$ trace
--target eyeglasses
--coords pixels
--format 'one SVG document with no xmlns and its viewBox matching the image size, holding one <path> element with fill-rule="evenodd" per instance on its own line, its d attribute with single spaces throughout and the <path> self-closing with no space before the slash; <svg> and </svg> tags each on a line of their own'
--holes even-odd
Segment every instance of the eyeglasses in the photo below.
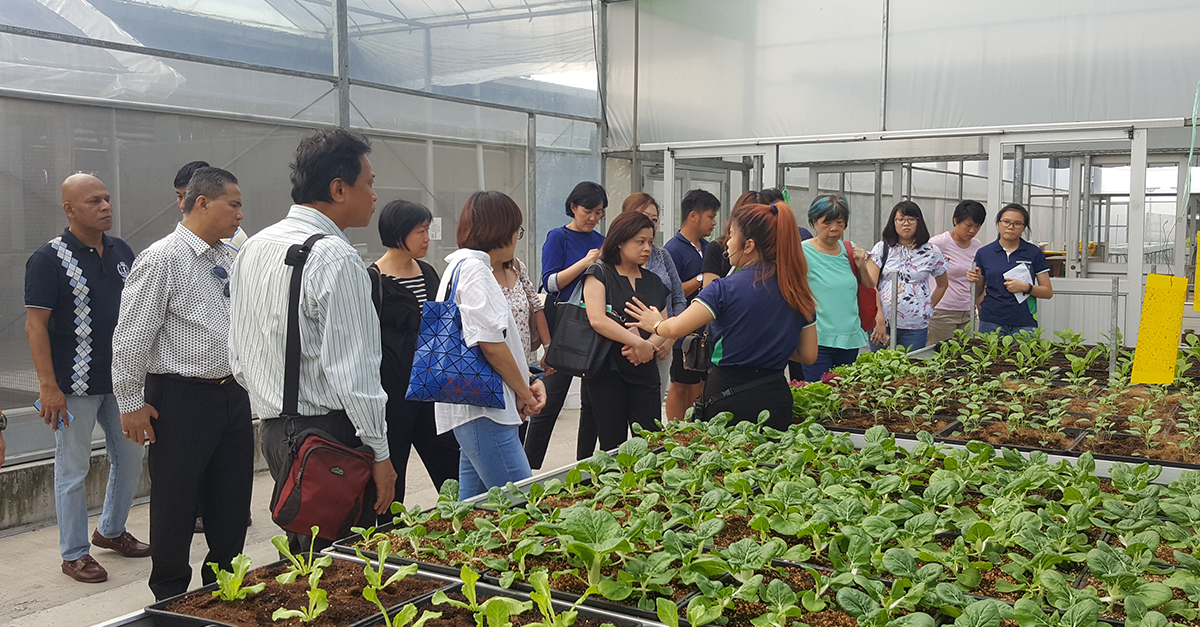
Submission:
<svg viewBox="0 0 1200 627">
<path fill-rule="evenodd" d="M 1021 222 L 1016 222 L 1004 219 L 998 221 L 998 224 L 1006 228 L 1025 228 L 1025 223 Z"/>
<path fill-rule="evenodd" d="M 228 279 L 228 273 L 224 267 L 218 265 L 213 267 L 212 272 L 213 275 L 224 282 L 223 289 L 223 293 L 225 297 L 230 297 L 230 291 Z"/>
<path fill-rule="evenodd" d="M 897 216 L 894 221 L 896 224 L 903 225 L 910 225 L 915 224 L 918 222 L 917 218 L 908 216 Z"/>
<path fill-rule="evenodd" d="M 525 229 L 523 227 L 519 227 L 517 234 L 517 238 L 518 240 L 523 239 L 525 233 Z"/>
</svg>

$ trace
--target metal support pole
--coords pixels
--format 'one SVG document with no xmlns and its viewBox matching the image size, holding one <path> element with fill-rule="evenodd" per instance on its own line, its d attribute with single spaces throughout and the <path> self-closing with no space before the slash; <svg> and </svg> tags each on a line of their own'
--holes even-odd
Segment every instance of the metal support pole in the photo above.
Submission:
<svg viewBox="0 0 1200 627">
<path fill-rule="evenodd" d="M 526 167 L 526 211 L 525 215 L 528 226 L 526 230 L 530 232 L 531 237 L 527 238 L 527 242 L 536 242 L 540 241 L 537 225 L 536 178 L 537 171 L 536 164 L 536 134 L 537 130 L 536 115 L 531 113 L 527 118 Z M 539 275 L 541 270 L 541 247 L 534 244 L 526 257 L 536 257 L 535 266 Z M 480 165 L 482 178 L 482 161 Z"/>
<path fill-rule="evenodd" d="M 1082 190 L 1082 209 L 1080 251 L 1080 277 L 1088 278 L 1090 228 L 1091 226 L 1092 208 L 1091 198 L 1093 185 L 1092 178 L 1093 171 L 1091 155 L 1085 155 L 1083 163 L 1083 175 L 1081 180 Z"/>
<path fill-rule="evenodd" d="M 337 103 L 338 125 L 344 128 L 350 128 L 350 96 L 348 32 L 347 0 L 334 0 L 334 30 L 333 34 L 334 50 L 334 72 L 337 77 Z"/>
<path fill-rule="evenodd" d="M 1021 144 L 1014 146 L 1014 179 L 1013 202 L 1020 204 L 1028 208 L 1025 191 L 1026 185 L 1026 154 L 1025 145 Z"/>
<path fill-rule="evenodd" d="M 1147 129 L 1135 128 L 1131 140 L 1130 187 L 1128 214 L 1128 252 L 1126 264 L 1127 289 L 1124 342 L 1132 346 L 1136 346 L 1143 301 L 1144 281 L 1143 266 L 1144 224 L 1146 212 L 1147 144 Z"/>
<path fill-rule="evenodd" d="M 1109 374 L 1110 380 L 1115 374 L 1117 359 L 1117 354 L 1120 347 L 1118 340 L 1119 331 L 1118 326 L 1119 298 L 1119 277 L 1116 276 L 1112 277 L 1110 325 L 1110 337 Z"/>
<path fill-rule="evenodd" d="M 112 175 L 112 179 L 107 186 L 111 195 L 110 203 L 112 208 L 113 224 L 112 235 L 119 237 L 123 236 L 122 225 L 123 208 L 121 197 L 120 150 L 120 140 L 117 133 L 117 110 L 112 108 L 110 118 L 110 148 L 109 153 Z"/>
<path fill-rule="evenodd" d="M 638 129 L 639 117 L 639 79 L 640 33 L 640 0 L 634 0 L 633 7 L 634 12 L 633 37 L 633 81 L 632 142 L 631 175 L 631 193 L 637 193 L 642 191 L 642 183 L 638 157 L 639 143 Z M 673 185 L 673 180 L 665 179 L 663 184 L 668 187 Z"/>
<path fill-rule="evenodd" d="M 907 174 L 907 178 L 905 182 L 905 200 L 912 201 L 913 172 L 911 163 L 906 164 Z"/>
<path fill-rule="evenodd" d="M 891 294 L 890 335 L 890 347 L 892 350 L 896 349 L 897 343 L 897 318 L 898 296 L 898 273 L 893 272 L 891 276 L 891 283 L 892 287 Z"/>
<path fill-rule="evenodd" d="M 424 65 L 425 81 L 424 83 L 426 91 L 432 91 L 433 73 L 432 44 L 431 33 L 431 29 L 427 28 L 424 31 Z"/>
<path fill-rule="evenodd" d="M 873 233 L 874 239 L 878 240 L 881 236 L 883 204 L 882 203 L 882 193 L 883 189 L 882 180 L 882 162 L 876 162 L 875 166 L 874 193 Z"/>
<path fill-rule="evenodd" d="M 889 0 L 883 0 L 882 13 L 882 24 L 881 39 L 882 43 L 881 58 L 881 82 L 880 93 L 881 97 L 880 106 L 880 130 L 883 131 L 887 130 L 887 121 L 886 110 L 887 106 L 889 47 Z"/>
</svg>

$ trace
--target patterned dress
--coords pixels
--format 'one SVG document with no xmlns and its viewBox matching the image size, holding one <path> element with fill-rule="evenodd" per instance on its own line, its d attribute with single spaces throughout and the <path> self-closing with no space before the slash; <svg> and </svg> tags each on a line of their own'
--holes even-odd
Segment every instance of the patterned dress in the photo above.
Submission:
<svg viewBox="0 0 1200 627">
<path fill-rule="evenodd" d="M 928 327 L 928 321 L 933 313 L 930 279 L 945 274 L 948 269 L 940 248 L 928 242 L 920 247 L 912 249 L 900 244 L 891 247 L 888 253 L 887 265 L 883 270 L 878 286 L 885 319 L 891 324 L 892 275 L 899 277 L 899 290 L 897 302 L 897 328 L 902 329 L 920 329 Z M 877 266 L 881 265 L 885 243 L 880 241 L 871 249 L 870 256 Z"/>
<path fill-rule="evenodd" d="M 531 352 L 531 336 L 530 321 L 532 314 L 543 310 L 543 305 L 535 287 L 529 278 L 526 266 L 519 259 L 513 258 L 513 265 L 517 271 L 518 279 L 516 284 L 511 288 L 501 285 L 502 290 L 509 303 L 518 328 L 524 349 L 527 354 Z"/>
</svg>

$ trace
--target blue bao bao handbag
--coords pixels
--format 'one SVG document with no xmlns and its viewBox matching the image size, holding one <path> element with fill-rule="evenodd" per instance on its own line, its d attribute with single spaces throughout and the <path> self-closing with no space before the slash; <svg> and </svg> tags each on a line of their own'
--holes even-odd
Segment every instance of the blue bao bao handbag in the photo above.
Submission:
<svg viewBox="0 0 1200 627">
<path fill-rule="evenodd" d="M 412 401 L 437 402 L 503 409 L 505 405 L 503 380 L 487 361 L 478 345 L 467 347 L 463 337 L 461 316 L 457 305 L 454 301 L 462 263 L 455 270 L 448 295 L 443 301 L 429 300 L 422 305 L 422 317 L 410 381 L 405 398 Z"/>
</svg>

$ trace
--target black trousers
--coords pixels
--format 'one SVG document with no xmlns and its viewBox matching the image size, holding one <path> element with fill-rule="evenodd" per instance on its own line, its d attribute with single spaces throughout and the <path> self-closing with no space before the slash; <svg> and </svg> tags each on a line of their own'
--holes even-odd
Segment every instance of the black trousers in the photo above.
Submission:
<svg viewBox="0 0 1200 627">
<path fill-rule="evenodd" d="M 710 370 L 701 399 L 706 401 L 718 396 L 725 390 L 770 377 L 772 380 L 706 406 L 701 418 L 707 420 L 724 411 L 734 414 L 731 423 L 745 421 L 756 422 L 760 413 L 765 410 L 771 413 L 767 425 L 778 430 L 786 430 L 792 423 L 792 398 L 783 370 L 730 367 L 715 367 Z"/>
<path fill-rule="evenodd" d="M 214 562 L 227 571 L 231 569 L 231 560 L 243 551 L 253 483 L 254 439 L 248 394 L 231 378 L 221 385 L 180 380 L 163 375 L 148 375 L 145 389 L 146 402 L 158 410 L 159 417 L 151 422 L 157 439 L 149 448 L 149 470 L 151 479 L 150 534 L 152 565 L 148 584 L 157 599 L 162 600 L 185 592 L 190 584 L 192 573 L 189 558 L 197 507 L 203 508 L 208 553 L 202 564 Z M 208 585 L 216 580 L 211 568 L 202 565 L 202 582 Z"/>
<path fill-rule="evenodd" d="M 524 443 L 526 454 L 532 469 L 538 469 L 542 467 L 555 424 L 568 394 L 573 377 L 562 373 L 555 373 L 543 378 L 547 397 L 546 405 L 541 412 L 530 417 L 525 428 Z M 584 425 L 592 422 L 592 408 L 588 395 L 585 390 L 581 395 L 581 405 L 579 446 L 582 446 Z M 592 437 L 593 442 L 595 437 L 593 432 Z"/>
<path fill-rule="evenodd" d="M 655 421 L 661 419 L 661 397 L 659 383 L 645 384 L 627 382 L 617 371 L 610 371 L 599 377 L 583 380 L 584 396 L 604 401 L 593 406 L 591 414 L 601 450 L 612 450 L 628 439 L 631 425 L 636 423 L 648 431 L 655 431 L 659 428 Z M 586 453 L 581 440 L 577 454 L 578 460 L 590 457 L 594 451 L 594 441 L 587 446 Z M 581 415 L 581 433 L 584 427 L 584 419 Z"/>
<path fill-rule="evenodd" d="M 364 446 L 355 433 L 355 428 L 345 413 L 339 411 L 322 416 L 302 417 L 286 420 L 277 417 L 263 420 L 262 435 L 262 449 L 275 485 L 275 496 L 285 482 L 292 462 L 292 454 L 288 439 L 289 435 L 288 422 L 292 422 L 291 433 L 298 434 L 308 429 L 320 429 L 341 444 L 354 448 Z M 377 492 L 374 482 L 370 480 L 366 487 L 363 500 L 363 510 L 355 524 L 359 526 L 368 527 L 376 524 L 377 518 L 374 508 Z M 286 531 L 290 549 L 294 554 L 301 551 L 307 552 L 311 543 L 316 552 L 332 545 L 331 541 Z M 207 528 L 207 516 L 205 522 Z"/>
<path fill-rule="evenodd" d="M 404 502 L 407 467 L 411 449 L 415 447 L 436 488 L 440 489 L 447 479 L 458 479 L 460 447 L 452 431 L 437 435 L 433 403 L 411 401 L 404 399 L 402 394 L 398 397 L 390 393 L 386 410 L 387 434 L 392 464 L 397 474 L 395 490 L 395 501 Z M 381 524 L 392 522 L 392 515 L 388 513 L 379 517 Z"/>
</svg>

